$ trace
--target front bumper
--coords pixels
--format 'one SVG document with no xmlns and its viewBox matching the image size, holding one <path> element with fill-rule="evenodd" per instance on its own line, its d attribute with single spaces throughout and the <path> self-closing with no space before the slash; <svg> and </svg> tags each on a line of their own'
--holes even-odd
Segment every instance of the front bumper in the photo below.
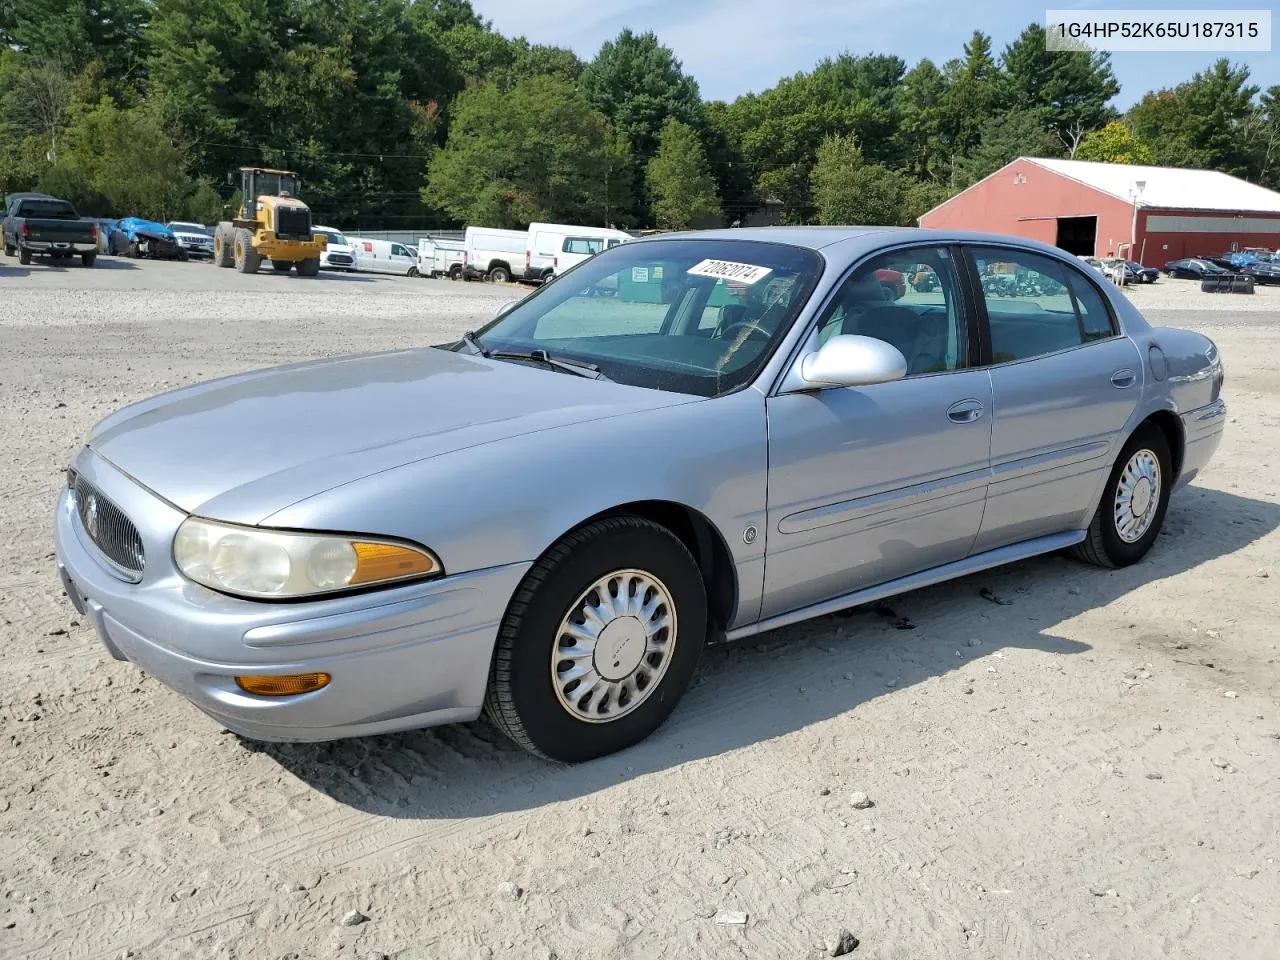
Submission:
<svg viewBox="0 0 1280 960">
<path fill-rule="evenodd" d="M 321 257 L 321 266 L 327 268 L 353 269 L 355 265 L 355 260 L 353 254 L 344 252 L 326 250 Z"/>
<path fill-rule="evenodd" d="M 82 453 L 75 468 L 124 511 L 137 526 L 148 556 L 141 581 L 131 585 L 108 571 L 82 527 L 68 490 L 62 491 L 55 511 L 57 571 L 73 604 L 93 622 L 106 649 L 117 659 L 130 661 L 233 731 L 252 739 L 268 741 L 322 741 L 473 720 L 481 711 L 495 637 L 508 601 L 530 564 L 514 564 L 361 595 L 295 603 L 261 603 L 230 598 L 189 582 L 173 568 L 169 544 L 184 515 L 95 456 Z M 234 683 L 235 676 L 297 674 L 317 671 L 331 674 L 332 682 L 320 691 L 275 699 L 247 694 Z"/>
</svg>

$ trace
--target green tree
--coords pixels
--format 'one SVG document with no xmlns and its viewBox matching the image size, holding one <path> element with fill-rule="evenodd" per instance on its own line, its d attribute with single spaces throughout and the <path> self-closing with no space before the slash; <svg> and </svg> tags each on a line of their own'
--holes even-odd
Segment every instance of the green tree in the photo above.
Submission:
<svg viewBox="0 0 1280 960">
<path fill-rule="evenodd" d="M 1008 102 L 1036 113 L 1042 125 L 1059 138 L 1070 153 L 1087 132 L 1101 127 L 1117 115 L 1109 103 L 1119 92 L 1120 88 L 1112 70 L 1109 55 L 1104 53 L 1048 51 L 1045 27 L 1033 22 L 1004 51 L 1001 57 L 1005 95 Z"/>
<path fill-rule="evenodd" d="M 1260 163 L 1256 141 L 1250 136 L 1256 127 L 1258 106 L 1253 101 L 1260 88 L 1249 83 L 1249 69 L 1243 64 L 1233 66 L 1227 59 L 1220 59 L 1213 66 L 1174 88 L 1149 93 L 1130 109 L 1126 117 L 1128 124 L 1138 138 L 1150 145 L 1158 164 L 1214 169 L 1238 176 L 1257 176 Z"/>
<path fill-rule="evenodd" d="M 992 55 L 991 38 L 980 31 L 975 31 L 963 48 L 964 58 L 948 61 L 943 70 L 947 83 L 947 89 L 940 105 L 944 133 L 954 155 L 967 153 L 975 147 L 981 138 L 983 125 L 1000 110 L 1005 97 L 1003 79 Z"/>
<path fill-rule="evenodd" d="M 904 226 L 915 226 L 920 216 L 949 199 L 956 192 L 944 184 L 936 181 L 909 182 L 902 197 L 899 221 Z"/>
<path fill-rule="evenodd" d="M 1123 122 L 1116 120 L 1085 136 L 1080 143 L 1075 159 L 1112 163 L 1129 164 L 1150 164 L 1154 162 L 1154 156 L 1149 146 L 1137 138 Z"/>
<path fill-rule="evenodd" d="M 1062 154 L 1062 143 L 1042 125 L 1038 112 L 1031 110 L 1011 110 L 991 118 L 981 127 L 979 143 L 971 153 L 956 162 L 956 181 L 951 185 L 960 188 L 973 184 L 1020 156 L 1043 157 L 1056 157 Z"/>
<path fill-rule="evenodd" d="M 99 63 L 109 91 L 120 100 L 145 81 L 146 32 L 150 9 L 147 0 L 22 0 L 12 5 L 11 43 L 40 63 L 55 64 L 65 71 L 78 73 L 94 62 Z"/>
<path fill-rule="evenodd" d="M 906 166 L 917 177 L 926 177 L 934 171 L 945 149 L 942 137 L 943 129 L 943 118 L 940 106 L 946 94 L 947 85 L 942 73 L 930 59 L 923 59 L 905 75 L 900 93 L 899 104 L 901 115 L 897 133 L 901 146 L 900 151 Z"/>
<path fill-rule="evenodd" d="M 715 181 L 717 192 L 721 199 L 722 217 L 727 224 L 739 221 L 758 207 L 759 203 L 754 190 L 752 171 L 743 151 L 741 141 L 734 129 L 729 105 L 720 100 L 704 104 L 704 123 L 703 140 L 711 174 Z"/>
<path fill-rule="evenodd" d="M 825 138 L 818 147 L 815 163 L 811 175 L 813 201 L 818 222 L 829 225 L 858 223 L 858 171 L 864 164 L 862 153 L 853 135 L 832 135 Z"/>
<path fill-rule="evenodd" d="M 657 155 L 647 164 L 646 179 L 653 202 L 653 209 L 658 225 L 670 229 L 686 229 L 702 218 L 719 215 L 720 209 L 715 182 L 708 170 L 702 147 L 696 132 L 689 126 L 674 118 L 669 118 L 662 128 Z"/>
<path fill-rule="evenodd" d="M 500 227 L 519 227 L 537 219 L 594 224 L 602 222 L 609 204 L 611 164 L 617 160 L 616 143 L 605 120 L 574 85 L 554 77 L 541 76 L 522 79 L 505 93 L 493 80 L 463 93 L 455 100 L 447 144 L 431 159 L 422 198 L 462 222 Z"/>
<path fill-rule="evenodd" d="M 653 32 L 638 34 L 625 28 L 615 40 L 605 42 L 595 57 L 582 71 L 581 87 L 589 102 L 629 139 L 639 163 L 645 163 L 656 154 L 664 125 L 669 118 L 674 118 L 695 129 L 701 125 L 701 103 L 696 82 L 684 73 L 680 62 L 669 48 L 661 44 Z"/>
</svg>

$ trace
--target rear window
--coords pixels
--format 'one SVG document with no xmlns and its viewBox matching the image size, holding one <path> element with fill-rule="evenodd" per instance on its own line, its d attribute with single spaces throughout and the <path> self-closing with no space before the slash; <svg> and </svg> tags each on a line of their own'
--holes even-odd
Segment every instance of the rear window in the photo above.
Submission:
<svg viewBox="0 0 1280 960">
<path fill-rule="evenodd" d="M 67 219 L 76 220 L 80 218 L 70 202 L 55 200 L 24 200 L 19 203 L 16 213 L 19 217 L 42 219 Z"/>
</svg>

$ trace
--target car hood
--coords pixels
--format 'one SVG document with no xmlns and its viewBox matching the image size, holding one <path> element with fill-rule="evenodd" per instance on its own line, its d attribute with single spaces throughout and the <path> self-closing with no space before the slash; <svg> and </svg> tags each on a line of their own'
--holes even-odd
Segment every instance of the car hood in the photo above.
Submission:
<svg viewBox="0 0 1280 960">
<path fill-rule="evenodd" d="M 339 358 L 275 368 L 194 385 L 131 405 L 100 422 L 91 435 L 88 447 L 123 472 L 184 511 L 240 523 L 255 523 L 295 502 L 348 482 L 402 465 L 515 436 L 696 401 L 696 397 L 588 379 L 519 363 L 499 361 L 432 348 Z"/>
</svg>

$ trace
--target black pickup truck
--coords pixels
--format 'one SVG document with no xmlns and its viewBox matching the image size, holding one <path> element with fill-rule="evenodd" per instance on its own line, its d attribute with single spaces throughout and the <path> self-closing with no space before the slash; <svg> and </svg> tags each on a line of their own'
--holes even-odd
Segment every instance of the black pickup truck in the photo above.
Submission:
<svg viewBox="0 0 1280 960">
<path fill-rule="evenodd" d="M 85 267 L 93 267 L 98 250 L 98 227 L 96 223 L 81 219 L 71 203 L 53 198 L 23 197 L 13 201 L 3 222 L 3 245 L 6 256 L 17 255 L 22 265 L 30 264 L 33 254 L 63 259 L 78 255 Z"/>
</svg>

